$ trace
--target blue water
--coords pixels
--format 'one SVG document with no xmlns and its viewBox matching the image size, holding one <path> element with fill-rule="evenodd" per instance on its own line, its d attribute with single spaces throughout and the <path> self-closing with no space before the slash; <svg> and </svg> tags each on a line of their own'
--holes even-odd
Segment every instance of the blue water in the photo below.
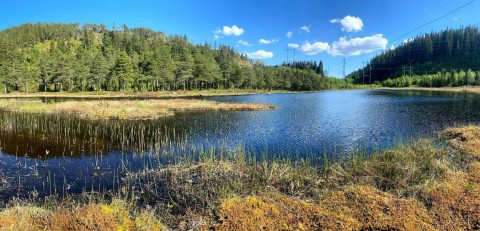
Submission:
<svg viewBox="0 0 480 231">
<path fill-rule="evenodd" d="M 197 153 L 200 147 L 241 147 L 258 156 L 279 156 L 295 158 L 305 157 L 322 158 L 326 156 L 334 159 L 363 152 L 368 154 L 419 137 L 435 138 L 437 132 L 447 127 L 469 124 L 480 124 L 480 98 L 473 94 L 417 91 L 367 90 L 352 90 L 350 91 L 327 91 L 311 93 L 283 94 L 267 94 L 235 96 L 200 97 L 200 99 L 230 102 L 274 104 L 280 108 L 275 110 L 220 112 L 190 112 L 178 113 L 174 116 L 148 121 L 117 121 L 109 122 L 95 121 L 39 115 L 18 116 L 14 119 L 20 123 L 37 123 L 49 124 L 44 121 L 56 120 L 71 130 L 81 130 L 89 126 L 100 127 L 104 130 L 119 123 L 128 130 L 145 129 L 145 140 L 151 140 L 153 131 L 162 131 L 160 136 L 166 136 L 173 146 L 178 142 L 188 149 L 185 153 Z M 89 149 L 78 146 L 67 146 L 61 141 L 50 142 L 38 135 L 48 129 L 40 127 L 35 138 L 29 137 L 32 132 L 26 132 L 19 128 L 1 130 L 0 135 L 0 178 L 5 179 L 0 182 L 0 199 L 8 199 L 13 196 L 32 197 L 34 189 L 43 195 L 70 193 L 85 191 L 101 191 L 113 188 L 126 171 L 134 171 L 165 164 L 165 158 L 156 158 L 151 150 L 157 143 L 153 141 L 146 142 L 145 152 L 149 152 L 148 158 L 125 149 L 115 146 L 115 140 L 107 135 L 102 136 L 105 148 L 97 150 L 95 154 Z M 86 132 L 82 131 L 77 139 L 76 143 L 86 137 Z M 45 149 L 50 150 L 50 154 L 45 157 Z"/>
</svg>

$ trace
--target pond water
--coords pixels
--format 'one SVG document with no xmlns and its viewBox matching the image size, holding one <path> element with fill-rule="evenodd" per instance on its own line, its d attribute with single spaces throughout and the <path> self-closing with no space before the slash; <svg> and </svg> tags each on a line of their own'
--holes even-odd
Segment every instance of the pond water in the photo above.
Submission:
<svg viewBox="0 0 480 231">
<path fill-rule="evenodd" d="M 435 137 L 436 133 L 445 127 L 480 123 L 480 98 L 470 94 L 423 91 L 385 90 L 353 90 L 349 91 L 327 91 L 311 93 L 204 97 L 199 98 L 228 102 L 276 104 L 280 109 L 263 111 L 212 112 L 178 113 L 174 116 L 148 121 L 89 121 L 69 116 L 24 114 L 0 112 L 0 199 L 8 199 L 14 196 L 28 197 L 34 194 L 46 195 L 105 190 L 117 187 L 124 173 L 153 167 L 208 152 L 219 154 L 231 148 L 241 147 L 256 157 L 277 156 L 296 158 L 305 157 L 321 160 L 324 156 L 335 159 L 361 152 L 368 154 L 417 137 Z M 43 99 L 46 102 L 80 99 Z"/>
</svg>

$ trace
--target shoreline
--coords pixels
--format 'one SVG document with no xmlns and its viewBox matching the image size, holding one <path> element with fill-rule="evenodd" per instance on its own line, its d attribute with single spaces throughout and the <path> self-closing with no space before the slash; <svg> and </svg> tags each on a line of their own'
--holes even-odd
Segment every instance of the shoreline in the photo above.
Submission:
<svg viewBox="0 0 480 231">
<path fill-rule="evenodd" d="M 38 92 L 28 93 L 22 92 L 0 93 L 0 97 L 9 98 L 33 98 L 37 97 L 68 98 L 117 98 L 133 98 L 131 99 L 140 98 L 162 99 L 177 98 L 192 97 L 213 96 L 229 96 L 242 95 L 265 94 L 294 93 L 298 92 L 283 91 L 251 90 L 214 90 L 192 91 L 176 91 L 143 92 L 115 92 L 111 91 L 95 92 Z"/>
<path fill-rule="evenodd" d="M 407 90 L 428 91 L 446 92 L 463 93 L 467 93 L 480 94 L 480 86 L 462 86 L 460 87 L 439 87 L 441 88 L 435 87 L 430 88 L 420 87 L 408 87 L 396 88 L 384 87 L 374 88 L 372 89 L 385 90 Z"/>
<path fill-rule="evenodd" d="M 439 133 L 439 138 L 447 147 L 435 147 L 432 140 L 420 139 L 388 149 L 365 158 L 355 156 L 344 162 L 334 162 L 323 168 L 307 161 L 295 162 L 280 159 L 270 162 L 258 162 L 248 158 L 247 152 L 233 151 L 223 159 L 212 156 L 195 162 L 178 163 L 157 168 L 128 174 L 118 191 L 91 194 L 86 192 L 77 198 L 72 196 L 53 198 L 47 200 L 17 199 L 10 202 L 0 210 L 0 229 L 6 228 L 23 230 L 64 229 L 70 225 L 79 229 L 109 226 L 106 230 L 126 228 L 135 229 L 142 227 L 158 230 L 187 230 L 191 229 L 210 230 L 255 230 L 259 227 L 267 227 L 272 230 L 362 230 L 366 229 L 381 230 L 393 229 L 406 230 L 449 230 L 456 229 L 469 230 L 476 229 L 480 223 L 480 126 L 467 126 L 458 128 L 449 128 Z"/>
</svg>

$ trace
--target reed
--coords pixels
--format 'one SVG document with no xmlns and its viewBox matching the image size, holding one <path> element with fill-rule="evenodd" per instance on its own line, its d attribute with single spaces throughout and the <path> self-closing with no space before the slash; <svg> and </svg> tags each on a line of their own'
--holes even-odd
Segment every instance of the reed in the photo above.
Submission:
<svg viewBox="0 0 480 231">
<path fill-rule="evenodd" d="M 306 156 L 292 154 L 287 156 L 280 153 L 251 153 L 241 144 L 234 146 L 206 141 L 198 143 L 190 141 L 196 138 L 190 131 L 137 121 L 109 121 L 82 123 L 82 118 L 57 115 L 39 116 L 19 113 L 0 113 L 0 141 L 7 142 L 24 137 L 25 148 L 10 148 L 6 143 L 1 144 L 18 155 L 2 157 L 5 163 L 13 163 L 18 174 L 15 179 L 4 179 L 11 191 L 29 190 L 28 177 L 33 176 L 42 187 L 30 190 L 28 195 L 16 194 L 20 199 L 9 201 L 0 215 L 0 228 L 11 227 L 11 213 L 21 217 L 22 212 L 11 212 L 13 208 L 34 207 L 25 223 L 41 229 L 51 229 L 49 221 L 58 214 L 69 214 L 85 224 L 100 223 L 101 227 L 135 227 L 150 222 L 157 228 L 163 224 L 174 229 L 251 229 L 309 229 L 313 227 L 330 229 L 386 229 L 390 228 L 407 229 L 415 228 L 444 230 L 456 227 L 463 229 L 475 229 L 480 223 L 480 180 L 480 169 L 475 146 L 480 139 L 476 127 L 448 129 L 439 135 L 447 147 L 437 147 L 432 140 L 421 139 L 400 144 L 393 148 L 369 155 L 364 151 L 345 153 L 340 159 L 333 159 L 331 153 L 312 153 Z M 80 159 L 88 158 L 91 162 L 80 173 L 79 180 L 69 181 L 66 176 L 53 171 L 56 163 L 71 160 L 70 155 L 80 157 L 86 153 L 95 153 Z M 34 148 L 47 142 L 51 144 L 48 150 Z M 85 214 L 103 218 L 91 221 Z M 80 193 L 71 191 L 70 187 L 81 187 Z M 107 152 L 116 152 L 117 156 L 106 156 Z M 123 214 L 135 214 L 127 219 Z"/>
<path fill-rule="evenodd" d="M 272 105 L 233 103 L 221 103 L 213 101 L 202 100 L 184 99 L 145 100 L 140 101 L 130 100 L 112 100 L 70 101 L 54 103 L 44 103 L 39 100 L 0 100 L 0 107 L 2 111 L 6 111 L 28 113 L 42 113 L 65 114 L 71 114 L 82 118 L 93 119 L 110 119 L 137 120 L 156 119 L 161 117 L 170 116 L 179 111 L 253 111 L 260 110 L 275 109 L 276 107 Z"/>
</svg>

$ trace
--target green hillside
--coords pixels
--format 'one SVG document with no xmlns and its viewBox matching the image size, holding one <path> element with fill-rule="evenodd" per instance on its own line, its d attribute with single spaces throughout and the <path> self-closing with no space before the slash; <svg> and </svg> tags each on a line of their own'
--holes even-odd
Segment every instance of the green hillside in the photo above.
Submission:
<svg viewBox="0 0 480 231">
<path fill-rule="evenodd" d="M 267 66 L 260 62 L 254 62 L 244 55 L 227 46 L 214 44 L 192 44 L 187 37 L 178 35 L 168 36 L 162 32 L 157 32 L 144 28 L 130 28 L 126 26 L 109 29 L 104 25 L 86 24 L 56 24 L 39 23 L 35 24 L 26 24 L 0 31 L 0 78 L 4 92 L 16 91 L 147 91 L 209 89 L 254 89 L 302 91 L 317 90 L 336 87 L 338 80 L 324 77 L 321 72 L 309 69 L 302 69 L 286 66 Z"/>
<path fill-rule="evenodd" d="M 370 82 L 370 71 L 371 73 L 371 82 L 382 81 L 387 85 L 397 85 L 401 84 L 406 85 L 412 84 L 426 87 L 435 86 L 439 87 L 445 86 L 475 85 L 480 84 L 480 75 L 476 76 L 476 71 L 480 71 L 480 30 L 476 27 L 468 27 L 459 29 L 449 29 L 439 32 L 434 32 L 415 37 L 413 40 L 407 41 L 394 49 L 388 50 L 373 58 L 367 66 L 352 73 L 348 76 L 358 84 Z M 410 77 L 397 80 L 394 79 L 404 76 Z"/>
</svg>

